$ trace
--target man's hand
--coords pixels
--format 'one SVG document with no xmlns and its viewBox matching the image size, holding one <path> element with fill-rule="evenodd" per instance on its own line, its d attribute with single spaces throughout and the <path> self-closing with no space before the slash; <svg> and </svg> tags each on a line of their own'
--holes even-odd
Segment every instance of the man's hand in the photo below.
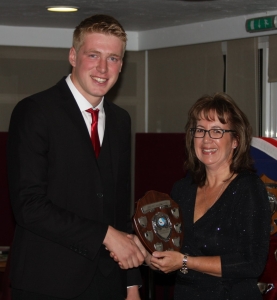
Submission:
<svg viewBox="0 0 277 300">
<path fill-rule="evenodd" d="M 150 263 L 151 255 L 143 245 L 139 239 L 136 235 L 128 234 L 128 238 L 134 239 L 133 240 L 136 244 L 142 253 L 144 257 L 145 261 L 148 265 L 152 264 Z"/>
<path fill-rule="evenodd" d="M 142 253 L 145 258 L 149 253 L 148 252 L 140 241 L 138 237 L 136 235 L 132 234 L 127 234 L 127 237 L 133 240 L 138 247 Z"/>
<path fill-rule="evenodd" d="M 128 234 L 128 237 L 133 239 L 134 241 L 137 245 L 144 256 L 145 262 L 151 269 L 155 270 L 159 269 L 158 268 L 154 266 L 151 262 L 152 256 L 143 245 L 137 236 L 135 235 Z"/>
<path fill-rule="evenodd" d="M 109 225 L 109 227 L 103 243 L 105 246 L 113 255 L 119 262 L 119 266 L 123 269 L 127 269 L 137 267 L 143 263 L 144 257 L 142 253 L 136 244 L 132 239 L 128 238 L 126 233 L 117 230 Z"/>
</svg>

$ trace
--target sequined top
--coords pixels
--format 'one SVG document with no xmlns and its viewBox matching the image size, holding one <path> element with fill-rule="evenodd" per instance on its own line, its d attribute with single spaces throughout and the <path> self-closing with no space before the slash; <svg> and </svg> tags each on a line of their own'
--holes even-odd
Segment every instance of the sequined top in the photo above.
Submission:
<svg viewBox="0 0 277 300">
<path fill-rule="evenodd" d="M 175 300 L 216 299 L 224 300 L 229 299 L 262 299 L 261 294 L 257 286 L 257 279 L 264 269 L 268 252 L 270 232 L 270 205 L 264 184 L 256 174 L 246 171 L 239 174 L 227 187 L 215 204 L 199 219 L 194 224 L 194 209 L 197 187 L 189 176 L 174 184 L 171 196 L 180 206 L 182 212 L 184 225 L 184 240 L 181 252 L 194 256 L 221 256 L 222 277 L 216 277 L 192 270 L 185 275 L 178 271 L 175 289 Z"/>
</svg>

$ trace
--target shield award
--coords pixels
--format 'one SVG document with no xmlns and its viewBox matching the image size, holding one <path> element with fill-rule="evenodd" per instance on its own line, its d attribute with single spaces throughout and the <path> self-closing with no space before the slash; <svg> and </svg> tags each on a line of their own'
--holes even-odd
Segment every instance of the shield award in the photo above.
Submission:
<svg viewBox="0 0 277 300">
<path fill-rule="evenodd" d="M 171 250 L 180 251 L 183 239 L 183 227 L 181 213 L 178 204 L 166 194 L 151 190 L 146 193 L 145 196 L 137 201 L 136 210 L 133 219 L 134 229 L 138 237 L 146 249 L 151 253 L 155 251 L 162 251 Z"/>
</svg>

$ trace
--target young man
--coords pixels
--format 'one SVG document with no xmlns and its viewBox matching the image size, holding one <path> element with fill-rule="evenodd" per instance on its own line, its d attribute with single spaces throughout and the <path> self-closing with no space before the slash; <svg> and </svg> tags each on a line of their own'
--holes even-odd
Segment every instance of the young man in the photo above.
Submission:
<svg viewBox="0 0 277 300">
<path fill-rule="evenodd" d="M 123 57 L 126 45 L 126 33 L 116 19 L 105 15 L 95 15 L 84 20 L 74 31 L 73 45 L 69 53 L 69 60 L 72 67 L 72 73 L 49 89 L 20 101 L 13 112 L 10 125 L 8 147 L 8 167 L 11 201 L 17 225 L 12 249 L 11 282 L 13 299 L 44 300 L 72 299 L 79 300 L 108 300 L 139 299 L 138 287 L 140 280 L 138 267 L 144 259 L 142 254 L 133 241 L 127 237 L 129 219 L 130 197 L 130 119 L 128 113 L 114 104 L 107 102 L 104 96 L 115 83 L 121 70 Z M 115 253 L 122 265 L 122 270 L 110 256 L 109 252 Z M 92 139 L 96 131 L 100 137 L 95 151 Z M 98 124 L 91 126 L 95 117 L 93 110 L 98 110 Z"/>
</svg>

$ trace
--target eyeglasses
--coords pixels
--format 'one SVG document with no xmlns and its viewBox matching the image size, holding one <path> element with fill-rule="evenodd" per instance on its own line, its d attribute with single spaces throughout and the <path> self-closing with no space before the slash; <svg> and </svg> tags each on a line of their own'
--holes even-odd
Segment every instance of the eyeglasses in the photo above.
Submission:
<svg viewBox="0 0 277 300">
<path fill-rule="evenodd" d="M 204 138 L 205 134 L 208 132 L 210 138 L 214 139 L 218 139 L 222 138 L 225 132 L 236 132 L 233 130 L 215 129 L 205 130 L 206 129 L 196 128 L 190 128 L 190 131 L 194 138 Z"/>
</svg>

